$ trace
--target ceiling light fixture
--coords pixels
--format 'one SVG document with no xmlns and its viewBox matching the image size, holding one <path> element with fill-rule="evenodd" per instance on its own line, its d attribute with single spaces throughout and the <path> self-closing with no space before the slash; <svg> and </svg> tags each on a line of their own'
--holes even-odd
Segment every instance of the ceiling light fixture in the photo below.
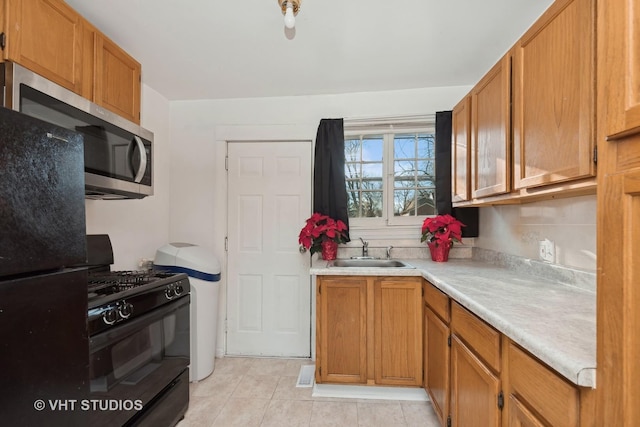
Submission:
<svg viewBox="0 0 640 427">
<path fill-rule="evenodd" d="M 295 17 L 299 10 L 301 0 L 277 0 L 284 15 L 284 23 L 286 28 L 291 29 L 295 28 Z"/>
</svg>

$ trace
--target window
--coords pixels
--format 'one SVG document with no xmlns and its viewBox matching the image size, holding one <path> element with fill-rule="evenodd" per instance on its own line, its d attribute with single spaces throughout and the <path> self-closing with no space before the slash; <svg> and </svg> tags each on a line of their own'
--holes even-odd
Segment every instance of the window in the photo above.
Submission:
<svg viewBox="0 0 640 427">
<path fill-rule="evenodd" d="M 436 215 L 435 202 L 435 133 L 432 120 L 428 123 L 423 120 L 420 127 L 413 122 L 407 125 L 402 123 L 388 124 L 351 125 L 345 121 L 345 174 L 350 222 L 354 226 L 413 225 L 421 222 L 426 215 Z"/>
</svg>

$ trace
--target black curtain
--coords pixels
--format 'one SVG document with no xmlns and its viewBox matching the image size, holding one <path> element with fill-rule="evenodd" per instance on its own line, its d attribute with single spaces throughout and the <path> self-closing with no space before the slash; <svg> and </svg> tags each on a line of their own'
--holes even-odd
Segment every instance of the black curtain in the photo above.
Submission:
<svg viewBox="0 0 640 427">
<path fill-rule="evenodd" d="M 452 111 L 443 111 L 441 112 L 436 112 L 436 132 L 435 145 L 436 167 L 436 208 L 438 214 L 450 214 L 467 226 L 462 229 L 462 237 L 478 237 L 479 233 L 479 208 L 475 207 L 463 208 L 452 208 L 452 171 L 451 167 L 452 161 Z"/>
<path fill-rule="evenodd" d="M 314 176 L 314 190 L 313 211 L 327 215 L 334 219 L 343 221 L 348 228 L 349 224 L 345 178 L 344 131 L 343 119 L 322 119 L 319 125 L 316 138 Z M 349 235 L 347 230 L 347 241 L 349 241 Z"/>
</svg>

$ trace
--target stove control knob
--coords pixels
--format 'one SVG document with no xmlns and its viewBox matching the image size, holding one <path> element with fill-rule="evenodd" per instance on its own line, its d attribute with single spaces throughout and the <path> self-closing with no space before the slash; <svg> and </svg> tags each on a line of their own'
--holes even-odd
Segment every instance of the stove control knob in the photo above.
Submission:
<svg viewBox="0 0 640 427">
<path fill-rule="evenodd" d="M 118 311 L 120 315 L 123 319 L 126 319 L 130 317 L 133 311 L 133 306 L 131 303 L 123 302 L 119 307 Z"/>
<path fill-rule="evenodd" d="M 181 295 L 184 291 L 184 289 L 182 285 L 182 282 L 178 282 L 176 285 L 175 290 L 175 295 L 177 296 Z"/>
<path fill-rule="evenodd" d="M 171 300 L 172 299 L 176 296 L 176 292 L 174 287 L 173 285 L 169 285 L 165 291 L 165 295 L 167 299 Z"/>
<path fill-rule="evenodd" d="M 118 313 L 116 309 L 115 308 L 111 308 L 103 313 L 103 320 L 105 324 L 109 325 L 113 325 L 118 319 Z"/>
</svg>

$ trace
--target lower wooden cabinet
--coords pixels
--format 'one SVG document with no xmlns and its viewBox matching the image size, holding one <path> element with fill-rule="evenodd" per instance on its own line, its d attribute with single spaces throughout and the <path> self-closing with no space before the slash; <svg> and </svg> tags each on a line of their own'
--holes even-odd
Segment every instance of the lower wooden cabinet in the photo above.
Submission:
<svg viewBox="0 0 640 427">
<path fill-rule="evenodd" d="M 429 395 L 433 408 L 441 424 L 446 426 L 446 421 L 449 415 L 450 395 L 450 328 L 449 300 L 447 296 L 427 282 L 424 283 L 424 353 L 423 357 L 424 369 L 424 387 Z"/>
<path fill-rule="evenodd" d="M 503 407 L 500 374 L 501 367 L 500 346 L 501 337 L 499 333 L 481 320 L 453 301 L 451 307 L 451 404 L 450 413 L 452 426 L 467 427 L 499 427 L 501 423 L 501 411 Z"/>
<path fill-rule="evenodd" d="M 580 426 L 580 392 L 578 388 L 559 376 L 513 343 L 509 342 L 507 346 L 506 353 L 508 368 L 509 395 L 507 411 L 510 425 L 518 426 L 523 425 L 528 426 L 547 425 L 569 427 L 575 427 Z"/>
<path fill-rule="evenodd" d="M 486 367 L 486 365 L 454 334 L 452 338 L 451 355 L 451 425 L 462 427 L 497 427 L 501 425 L 501 407 L 499 400 L 501 386 L 500 379 Z"/>
<path fill-rule="evenodd" d="M 316 383 L 334 383 L 409 386 L 421 386 L 423 377 L 422 366 L 422 279 L 417 277 L 336 276 L 319 276 L 317 280 L 316 363 Z"/>
<path fill-rule="evenodd" d="M 545 425 L 530 412 L 522 402 L 518 400 L 515 396 L 511 395 L 508 402 L 508 426 L 529 427 L 544 427 Z"/>
<path fill-rule="evenodd" d="M 595 427 L 595 391 L 573 384 L 456 302 L 429 283 L 424 281 L 424 386 L 429 394 L 432 405 L 442 426 L 475 427 L 498 427 L 502 425 L 517 427 Z"/>
<path fill-rule="evenodd" d="M 367 384 L 367 279 L 356 277 L 319 277 L 317 285 L 316 364 L 316 383 L 340 383 Z"/>
</svg>

